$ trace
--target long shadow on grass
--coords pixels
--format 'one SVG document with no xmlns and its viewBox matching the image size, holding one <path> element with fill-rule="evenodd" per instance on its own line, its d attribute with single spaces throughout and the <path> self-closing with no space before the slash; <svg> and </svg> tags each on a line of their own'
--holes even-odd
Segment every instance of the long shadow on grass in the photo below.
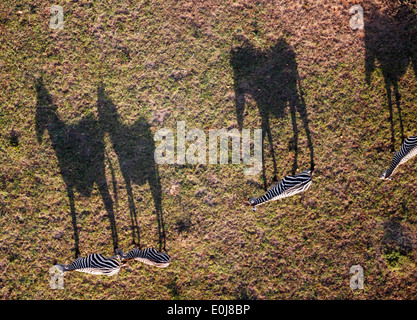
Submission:
<svg viewBox="0 0 417 320">
<path fill-rule="evenodd" d="M 74 233 L 75 247 L 75 257 L 80 256 L 79 243 L 79 237 L 75 207 L 74 192 L 77 191 L 83 196 L 90 197 L 95 183 L 100 193 L 107 212 L 110 223 L 114 249 L 118 248 L 118 239 L 112 199 L 108 187 L 105 174 L 105 156 L 104 133 L 100 128 L 97 120 L 90 116 L 83 118 L 79 122 L 72 124 L 68 124 L 62 121 L 57 113 L 57 109 L 54 105 L 50 94 L 43 83 L 43 79 L 39 78 L 35 84 L 37 92 L 36 114 L 35 118 L 37 139 L 40 143 L 46 129 L 49 133 L 53 148 L 57 157 L 61 175 L 65 183 L 70 205 L 71 214 Z"/>
<path fill-rule="evenodd" d="M 140 248 L 140 227 L 138 222 L 132 187 L 132 184 L 141 185 L 148 183 L 150 188 L 153 199 L 155 211 L 157 217 L 159 238 L 159 249 L 165 249 L 165 229 L 163 220 L 162 201 L 162 191 L 158 167 L 154 159 L 154 152 L 155 148 L 153 135 L 150 129 L 150 125 L 144 118 L 140 118 L 131 125 L 124 124 L 121 120 L 115 105 L 106 93 L 103 85 L 99 85 L 98 90 L 98 108 L 100 125 L 109 134 L 114 150 L 117 155 L 121 171 L 126 185 L 132 226 L 132 243 L 137 244 Z"/>
<path fill-rule="evenodd" d="M 367 84 L 371 84 L 371 76 L 376 67 L 377 60 L 384 78 L 389 113 L 389 117 L 391 132 L 391 150 L 395 151 L 395 135 L 393 115 L 393 106 L 392 93 L 394 94 L 399 120 L 401 140 L 404 141 L 404 129 L 401 106 L 401 96 L 398 89 L 398 83 L 400 79 L 406 72 L 412 62 L 415 74 L 417 74 L 417 21 L 415 12 L 412 10 L 411 5 L 401 3 L 401 0 L 398 5 L 388 2 L 386 10 L 382 11 L 374 7 L 366 13 L 365 26 L 365 72 Z"/>
<path fill-rule="evenodd" d="M 245 99 L 245 94 L 249 94 L 256 102 L 262 121 L 263 143 L 267 135 L 274 168 L 274 180 L 277 181 L 277 167 L 274 149 L 274 140 L 271 133 L 270 121 L 271 117 L 279 118 L 284 117 L 289 108 L 292 121 L 293 139 L 291 148 L 294 152 L 294 158 L 292 166 L 292 174 L 295 174 L 298 167 L 298 136 L 299 132 L 297 120 L 297 111 L 301 119 L 302 125 L 306 133 L 310 155 L 310 167 L 314 170 L 314 151 L 310 132 L 306 106 L 299 76 L 295 53 L 293 49 L 284 39 L 280 39 L 277 43 L 268 50 L 262 51 L 257 49 L 246 39 L 241 39 L 241 44 L 231 49 L 231 63 L 234 73 L 234 82 L 236 113 L 239 128 L 242 129 L 244 119 Z M 265 167 L 265 162 L 263 158 L 262 167 L 264 187 L 266 190 L 268 185 L 266 178 Z"/>
</svg>

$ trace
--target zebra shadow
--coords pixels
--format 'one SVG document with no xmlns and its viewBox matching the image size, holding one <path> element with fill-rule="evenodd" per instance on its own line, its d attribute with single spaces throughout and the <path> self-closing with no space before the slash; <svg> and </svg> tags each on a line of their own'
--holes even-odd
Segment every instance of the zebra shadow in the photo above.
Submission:
<svg viewBox="0 0 417 320">
<path fill-rule="evenodd" d="M 296 173 L 298 166 L 298 156 L 299 150 L 298 146 L 299 132 L 297 117 L 298 113 L 307 137 L 308 148 L 310 153 L 310 167 L 314 170 L 314 153 L 306 107 L 300 81 L 296 59 L 296 55 L 292 47 L 282 38 L 273 46 L 269 49 L 264 51 L 257 49 L 244 37 L 239 46 L 232 48 L 230 61 L 234 74 L 235 105 L 238 125 L 241 131 L 244 119 L 244 111 L 246 102 L 245 94 L 249 94 L 255 101 L 262 121 L 262 142 L 264 146 L 265 137 L 268 137 L 270 152 L 273 161 L 274 175 L 273 179 L 277 182 L 277 166 L 274 149 L 274 142 L 271 132 L 270 120 L 272 117 L 279 118 L 286 116 L 288 108 L 291 116 L 293 135 L 290 148 L 294 151 L 294 158 L 292 166 L 292 175 Z M 265 170 L 265 157 L 261 163 L 265 190 L 267 190 L 267 182 Z"/>
<path fill-rule="evenodd" d="M 416 15 L 411 6 L 400 2 L 399 5 L 387 1 L 387 8 L 383 11 L 374 7 L 366 13 L 365 26 L 365 76 L 368 86 L 371 82 L 371 76 L 376 67 L 380 68 L 384 79 L 384 83 L 387 97 L 391 135 L 391 150 L 395 151 L 394 112 L 392 94 L 394 94 L 395 102 L 398 114 L 401 139 L 403 143 L 405 139 L 401 105 L 401 97 L 398 87 L 398 83 L 401 78 L 407 71 L 411 63 L 417 76 L 417 22 Z"/>
<path fill-rule="evenodd" d="M 127 190 L 130 215 L 132 226 L 132 244 L 137 244 L 140 248 L 140 228 L 137 217 L 136 209 L 132 187 L 132 183 L 138 185 L 143 185 L 148 183 L 153 199 L 158 226 L 159 244 L 159 249 L 166 249 L 165 230 L 163 218 L 162 203 L 162 191 L 160 177 L 158 167 L 154 159 L 154 153 L 155 147 L 153 135 L 150 129 L 149 123 L 142 117 L 137 120 L 131 125 L 124 124 L 120 118 L 116 106 L 109 97 L 105 91 L 104 87 L 101 83 L 97 88 L 98 98 L 97 103 L 100 125 L 109 135 L 114 150 L 118 158 L 121 171 Z"/>
<path fill-rule="evenodd" d="M 53 103 L 51 95 L 45 86 L 42 77 L 34 81 L 37 94 L 36 111 L 35 120 L 35 128 L 38 142 L 41 143 L 45 131 L 47 130 L 58 161 L 60 173 L 66 186 L 66 190 L 69 201 L 74 233 L 75 249 L 75 257 L 80 257 L 79 240 L 79 235 L 77 225 L 77 217 L 75 207 L 75 201 L 74 192 L 77 191 L 83 196 L 90 197 L 95 183 L 97 186 L 105 207 L 110 224 L 114 250 L 118 249 L 118 239 L 112 199 L 108 187 L 105 174 L 105 155 L 104 132 L 100 129 L 98 121 L 92 117 L 88 116 L 73 124 L 66 124 L 60 117 L 57 112 L 57 108 Z"/>
</svg>

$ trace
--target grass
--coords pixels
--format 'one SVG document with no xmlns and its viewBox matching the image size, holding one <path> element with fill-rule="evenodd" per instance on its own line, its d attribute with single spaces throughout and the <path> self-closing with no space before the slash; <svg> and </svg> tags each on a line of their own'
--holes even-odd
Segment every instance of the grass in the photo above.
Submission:
<svg viewBox="0 0 417 320">
<path fill-rule="evenodd" d="M 398 171 L 391 182 L 382 182 L 377 177 L 391 162 L 389 113 L 381 68 L 376 69 L 368 86 L 365 81 L 365 52 L 363 32 L 350 30 L 348 10 L 353 1 L 188 1 L 83 1 L 76 3 L 64 0 L 65 23 L 62 31 L 49 29 L 49 4 L 43 1 L 20 2 L 3 1 L 0 7 L 0 220 L 0 298 L 7 299 L 411 299 L 416 297 L 415 235 L 416 231 L 416 160 L 411 160 Z M 213 129 L 237 127 L 233 71 L 230 61 L 232 48 L 239 45 L 243 36 L 259 50 L 267 50 L 282 37 L 294 50 L 308 114 L 316 167 L 313 184 L 304 197 L 297 196 L 259 207 L 255 213 L 243 203 L 249 198 L 264 193 L 262 176 L 243 176 L 243 165 L 161 165 L 162 203 L 166 233 L 166 248 L 173 261 L 168 268 L 160 269 L 136 263 L 110 278 L 77 273 L 65 275 L 64 290 L 50 290 L 48 269 L 55 263 L 69 263 L 73 258 L 74 243 L 69 202 L 57 159 L 48 132 L 39 143 L 35 133 L 36 92 L 32 78 L 25 75 L 42 76 L 60 116 L 67 124 L 75 124 L 85 117 L 97 117 L 97 85 L 102 81 L 124 124 L 131 125 L 142 116 L 149 122 L 153 133 L 163 127 L 176 130 L 176 121 L 186 121 L 186 128 Z M 100 194 L 96 186 L 89 197 L 74 194 L 81 253 L 85 255 L 95 252 L 108 256 L 113 254 L 110 227 Z M 106 135 L 106 175 L 112 197 L 118 199 L 115 213 L 120 248 L 125 251 L 132 248 L 128 197 L 119 162 L 108 135 Z M 141 242 L 145 247 L 158 246 L 157 221 L 148 184 L 132 186 L 141 232 Z M 284 117 L 270 118 L 279 178 L 290 173 L 294 152 L 291 147 L 292 123 L 289 111 Z M 410 66 L 399 82 L 405 136 L 416 135 L 416 78 Z M 303 170 L 310 162 L 307 138 L 297 113 L 299 129 L 298 171 Z M 262 121 L 254 100 L 248 96 L 244 128 L 260 128 Z M 349 268 L 357 263 L 365 270 L 365 290 L 351 291 Z M 267 142 L 264 153 L 268 186 L 272 183 L 273 166 Z M 397 151 L 400 145 L 399 116 L 394 105 L 394 128 Z M 365 7 L 365 14 L 372 5 L 384 6 L 375 0 Z M 399 233 L 388 231 L 394 225 Z"/>
</svg>

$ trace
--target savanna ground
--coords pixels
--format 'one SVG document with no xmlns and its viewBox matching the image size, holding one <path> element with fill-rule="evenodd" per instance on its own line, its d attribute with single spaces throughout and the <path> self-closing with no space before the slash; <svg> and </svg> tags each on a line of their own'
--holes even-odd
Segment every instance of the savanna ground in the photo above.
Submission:
<svg viewBox="0 0 417 320">
<path fill-rule="evenodd" d="M 401 167 L 389 183 L 377 178 L 389 166 L 393 153 L 401 144 L 401 130 L 406 137 L 417 135 L 416 78 L 411 61 L 402 72 L 385 61 L 406 61 L 409 42 L 390 47 L 385 59 L 375 59 L 375 69 L 366 83 L 366 30 L 351 30 L 349 8 L 358 2 L 329 0 L 225 1 L 62 1 L 57 3 L 5 0 L 0 5 L 0 162 L 0 298 L 5 299 L 413 299 L 417 297 L 416 236 L 417 161 L 411 160 Z M 280 116 L 270 116 L 278 179 L 310 167 L 309 141 L 301 118 L 307 119 L 315 166 L 313 184 L 305 194 L 263 205 L 255 213 L 246 203 L 247 198 L 264 194 L 263 174 L 244 176 L 243 165 L 160 165 L 163 223 L 166 234 L 166 250 L 173 260 L 167 268 L 161 269 L 134 262 L 112 277 L 73 273 L 65 275 L 64 290 L 50 290 L 48 270 L 55 263 L 70 263 L 74 258 L 74 234 L 66 186 L 47 129 L 38 142 L 36 131 L 37 94 L 34 79 L 41 77 L 63 123 L 76 126 L 83 119 L 99 119 L 97 89 L 100 83 L 118 111 L 120 123 L 132 128 L 137 119 L 144 119 L 153 134 L 162 127 L 175 131 L 177 121 L 185 121 L 188 129 L 238 128 L 235 82 L 232 60 L 233 49 L 247 42 L 260 57 L 276 44 L 286 42 L 294 53 L 306 114 L 302 115 L 282 109 Z M 96 252 L 110 257 L 113 253 L 112 238 L 107 211 L 96 185 L 88 197 L 74 192 L 80 252 L 83 256 Z M 132 249 L 130 206 L 120 164 L 109 134 L 104 132 L 108 189 L 113 200 L 119 247 L 125 251 Z M 158 223 L 149 183 L 131 184 L 140 228 L 140 246 L 158 248 Z M 393 102 L 391 127 L 390 109 L 384 83 L 384 67 L 398 76 L 401 115 Z M 257 100 L 247 93 L 242 128 L 261 128 L 263 124 Z M 366 24 L 374 9 L 392 21 L 400 2 L 388 3 L 375 0 L 363 3 Z M 365 269 L 364 290 L 350 290 L 350 266 L 359 264 Z M 50 6 L 59 3 L 64 9 L 64 30 L 49 29 Z M 273 184 L 273 160 L 267 138 L 264 147 L 266 185 Z M 242 86 L 252 87 L 251 76 L 256 78 L 248 60 Z M 294 120 L 299 128 L 296 165 L 293 126 Z M 415 13 L 415 4 L 410 1 L 401 3 Z M 386 36 L 384 41 L 389 44 L 398 38 Z M 382 37 L 392 31 L 381 29 Z"/>
</svg>

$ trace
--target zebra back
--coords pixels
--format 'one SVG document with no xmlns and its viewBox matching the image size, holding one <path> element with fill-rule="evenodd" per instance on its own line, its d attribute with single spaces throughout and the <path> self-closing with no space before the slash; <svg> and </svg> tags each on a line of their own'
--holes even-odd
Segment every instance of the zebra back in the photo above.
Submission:
<svg viewBox="0 0 417 320">
<path fill-rule="evenodd" d="M 100 254 L 93 253 L 83 258 L 82 257 L 78 258 L 68 265 L 63 266 L 64 272 L 76 271 L 81 272 L 98 275 L 104 275 L 111 276 L 119 272 L 120 268 L 125 265 L 120 260 L 119 256 L 115 256 L 108 258 L 106 258 Z"/>
<path fill-rule="evenodd" d="M 276 200 L 292 196 L 298 193 L 306 191 L 310 186 L 312 182 L 312 170 L 308 169 L 309 170 L 305 170 L 297 175 L 284 177 L 283 179 L 269 189 L 264 196 L 257 198 L 250 198 L 249 201 L 255 210 L 256 206 L 267 202 Z"/>
<path fill-rule="evenodd" d="M 170 263 L 170 259 L 169 255 L 163 252 L 159 252 L 153 248 L 149 248 L 141 250 L 137 248 L 135 248 L 129 252 L 125 254 L 119 250 L 118 253 L 122 258 L 124 260 L 134 260 L 142 262 L 146 264 L 158 267 L 167 267 Z"/>
<path fill-rule="evenodd" d="M 416 155 L 417 155 L 417 136 L 413 136 L 406 139 L 402 145 L 399 151 L 395 153 L 391 162 L 390 167 L 379 177 L 382 179 L 390 180 L 393 178 L 390 178 L 402 163 L 403 164 Z"/>
</svg>

